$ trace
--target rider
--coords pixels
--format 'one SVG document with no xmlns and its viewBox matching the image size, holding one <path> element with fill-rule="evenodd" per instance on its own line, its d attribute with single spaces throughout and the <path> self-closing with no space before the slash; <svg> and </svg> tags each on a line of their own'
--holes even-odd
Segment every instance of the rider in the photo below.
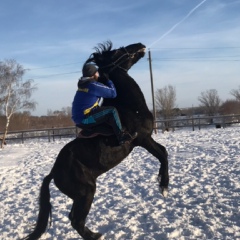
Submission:
<svg viewBox="0 0 240 240">
<path fill-rule="evenodd" d="M 93 64 L 90 63 L 83 66 L 82 72 L 83 76 L 79 80 L 78 85 L 78 89 L 75 95 L 72 105 L 72 119 L 77 127 L 84 129 L 90 128 L 101 124 L 106 123 L 111 126 L 118 140 L 120 145 L 131 142 L 137 135 L 135 132 L 132 137 L 128 132 L 124 132 L 121 123 L 118 113 L 117 108 L 110 106 L 101 106 L 104 98 L 115 98 L 117 95 L 115 87 L 112 81 L 108 79 L 108 75 L 106 73 L 103 79 L 104 84 L 99 82 L 99 75 L 97 67 Z"/>
</svg>

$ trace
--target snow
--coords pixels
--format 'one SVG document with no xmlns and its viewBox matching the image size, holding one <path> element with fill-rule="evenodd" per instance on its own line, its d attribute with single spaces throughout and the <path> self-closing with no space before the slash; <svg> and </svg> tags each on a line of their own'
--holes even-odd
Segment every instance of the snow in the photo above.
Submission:
<svg viewBox="0 0 240 240">
<path fill-rule="evenodd" d="M 223 129 L 207 129 L 192 131 L 186 129 L 173 132 L 159 133 L 153 136 L 156 141 L 166 146 L 169 153 L 169 169 L 170 177 L 169 194 L 166 199 L 160 194 L 156 180 L 159 167 L 159 162 L 143 148 L 137 147 L 132 152 L 123 162 L 113 169 L 99 177 L 94 202 L 87 220 L 87 226 L 91 229 L 103 233 L 106 239 L 115 240 L 126 239 L 142 240 L 165 239 L 240 239 L 240 135 L 239 126 Z M 37 207 L 39 190 L 43 177 L 48 174 L 60 149 L 71 139 L 62 139 L 50 143 L 46 140 L 38 140 L 34 139 L 23 144 L 12 143 L 6 146 L 0 153 L 0 239 L 7 240 L 18 239 L 24 236 L 35 222 L 37 214 Z M 64 239 L 72 240 L 81 239 L 71 226 L 68 216 L 71 207 L 72 201 L 64 195 L 51 182 L 51 200 L 53 207 L 53 222 L 48 232 L 43 235 L 41 239 Z"/>
</svg>

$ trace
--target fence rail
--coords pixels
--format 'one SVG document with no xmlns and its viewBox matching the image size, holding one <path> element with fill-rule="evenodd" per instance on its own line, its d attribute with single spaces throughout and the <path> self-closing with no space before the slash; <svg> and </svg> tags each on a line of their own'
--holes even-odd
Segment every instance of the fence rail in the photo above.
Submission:
<svg viewBox="0 0 240 240">
<path fill-rule="evenodd" d="M 213 126 L 217 128 L 224 128 L 230 125 L 235 124 L 240 124 L 240 115 L 221 115 L 223 116 L 203 117 L 194 116 L 186 118 L 179 118 L 159 120 L 155 121 L 154 129 L 162 129 L 162 131 L 168 130 L 174 130 L 178 128 L 190 127 L 194 131 L 195 129 L 199 129 L 206 127 Z M 15 131 L 10 131 L 7 136 L 6 141 L 21 141 L 23 144 L 26 139 L 46 138 L 49 142 L 53 141 L 57 138 L 72 137 L 76 137 L 79 131 L 77 127 L 73 126 L 69 126 L 71 127 L 57 128 L 35 129 L 31 130 Z M 0 137 L 4 134 L 0 131 Z"/>
<path fill-rule="evenodd" d="M 203 116 L 205 117 L 194 116 L 186 118 L 179 118 L 167 119 L 159 120 L 155 121 L 155 128 L 158 129 L 167 130 L 171 130 L 169 129 L 175 130 L 176 128 L 191 127 L 193 131 L 196 129 L 200 129 L 205 127 L 214 126 L 217 128 L 224 128 L 230 125 L 236 124 L 240 124 L 240 115 L 223 115 L 219 116 Z"/>
<path fill-rule="evenodd" d="M 49 142 L 53 141 L 57 138 L 72 137 L 76 137 L 78 133 L 78 128 L 74 126 L 69 126 L 71 127 L 57 128 L 35 129 L 30 130 L 14 131 L 9 131 L 7 136 L 5 140 L 8 141 L 20 140 L 23 144 L 24 142 L 24 140 L 29 139 L 44 138 L 48 139 Z M 2 134 L 4 133 L 0 133 L 0 137 Z"/>
</svg>

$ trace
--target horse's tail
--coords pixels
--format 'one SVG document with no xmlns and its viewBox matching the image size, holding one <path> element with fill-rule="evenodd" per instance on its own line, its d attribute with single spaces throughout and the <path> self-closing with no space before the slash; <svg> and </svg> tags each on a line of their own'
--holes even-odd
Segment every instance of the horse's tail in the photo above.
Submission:
<svg viewBox="0 0 240 240">
<path fill-rule="evenodd" d="M 48 221 L 50 217 L 50 226 L 51 224 L 51 209 L 50 196 L 49 185 L 53 177 L 52 173 L 51 173 L 45 177 L 42 184 L 40 191 L 39 202 L 39 212 L 37 222 L 34 229 L 32 233 L 31 233 L 22 240 L 35 240 L 40 238 L 41 236 L 46 230 L 48 226 Z"/>
</svg>

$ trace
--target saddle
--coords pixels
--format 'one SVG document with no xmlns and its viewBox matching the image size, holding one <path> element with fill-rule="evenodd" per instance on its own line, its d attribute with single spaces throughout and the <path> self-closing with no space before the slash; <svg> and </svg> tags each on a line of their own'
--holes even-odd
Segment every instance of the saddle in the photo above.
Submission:
<svg viewBox="0 0 240 240">
<path fill-rule="evenodd" d="M 95 126 L 91 128 L 86 128 L 81 130 L 78 135 L 77 137 L 80 138 L 91 138 L 95 137 L 99 135 L 105 136 L 109 136 L 114 135 L 114 133 L 112 129 L 109 125 L 102 124 L 102 125 Z"/>
</svg>

